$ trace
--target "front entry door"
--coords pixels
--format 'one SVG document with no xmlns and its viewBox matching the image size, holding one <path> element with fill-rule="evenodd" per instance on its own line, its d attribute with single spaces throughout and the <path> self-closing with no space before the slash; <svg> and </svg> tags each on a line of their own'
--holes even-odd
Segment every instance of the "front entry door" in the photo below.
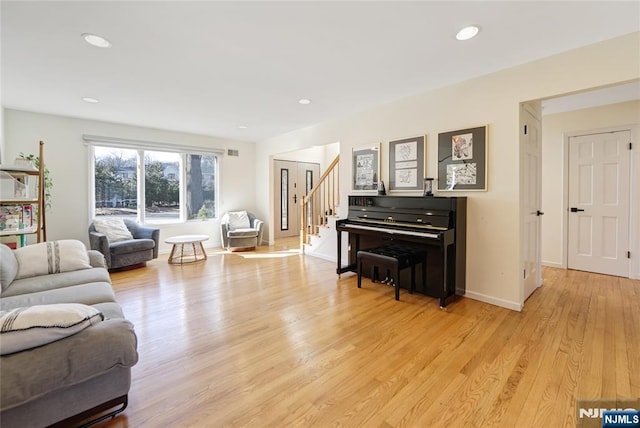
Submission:
<svg viewBox="0 0 640 428">
<path fill-rule="evenodd" d="M 627 253 L 629 249 L 630 171 L 630 131 L 615 132 L 569 137 L 569 179 L 568 268 L 625 277 L 629 277 L 629 261 Z"/>
<path fill-rule="evenodd" d="M 274 194 L 275 214 L 275 226 L 274 235 L 275 239 L 300 235 L 301 207 L 302 197 L 306 195 L 317 183 L 319 176 L 319 164 L 293 161 L 274 160 L 275 184 Z"/>
</svg>

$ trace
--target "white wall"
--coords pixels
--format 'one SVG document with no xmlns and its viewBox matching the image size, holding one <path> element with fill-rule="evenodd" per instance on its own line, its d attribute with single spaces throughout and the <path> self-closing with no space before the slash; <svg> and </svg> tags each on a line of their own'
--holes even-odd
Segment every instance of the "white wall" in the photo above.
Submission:
<svg viewBox="0 0 640 428">
<path fill-rule="evenodd" d="M 640 125 L 640 101 L 631 101 L 622 103 L 543 116 L 542 125 L 543 157 L 542 210 L 545 214 L 542 220 L 542 260 L 545 265 L 560 267 L 566 267 L 566 212 L 563 208 L 565 200 L 567 159 L 566 154 L 566 139 L 569 135 L 586 131 L 596 131 L 619 126 Z M 631 190 L 634 192 L 632 200 L 636 205 L 632 211 L 636 216 L 640 211 L 640 154 L 640 142 L 635 139 L 636 148 L 632 153 L 632 182 L 636 186 Z M 636 237 L 631 238 L 632 243 L 640 240 L 637 236 L 638 228 L 635 228 Z M 640 277 L 640 268 L 635 267 L 636 277 Z M 640 249 L 631 252 L 637 254 Z"/>
<path fill-rule="evenodd" d="M 320 172 L 323 173 L 327 167 L 335 158 L 339 154 L 340 146 L 338 142 L 330 144 L 286 152 L 287 153 L 279 153 L 273 156 L 273 160 L 284 160 L 301 162 L 318 163 L 320 166 Z"/>
<path fill-rule="evenodd" d="M 58 116 L 5 109 L 5 154 L 8 159 L 14 159 L 20 152 L 37 153 L 38 141 L 42 139 L 45 143 L 44 159 L 54 183 L 52 191 L 52 208 L 47 213 L 47 240 L 77 238 L 88 244 L 89 200 L 88 148 L 82 140 L 83 134 L 201 147 L 239 150 L 239 157 L 221 156 L 220 206 L 218 211 L 220 215 L 230 209 L 240 208 L 255 211 L 256 190 L 251 184 L 256 181 L 255 168 L 255 144 L 198 135 Z M 180 234 L 207 234 L 212 237 L 207 246 L 220 246 L 219 219 L 205 221 L 197 220 L 180 224 L 160 225 L 162 241 L 169 236 Z M 170 247 L 162 242 L 160 250 L 167 251 Z"/>
<path fill-rule="evenodd" d="M 273 177 L 268 181 L 262 178 L 270 174 L 269 159 L 273 154 L 334 141 L 341 142 L 341 159 L 350 159 L 352 148 L 382 141 L 382 180 L 388 177 L 388 141 L 427 133 L 427 176 L 437 176 L 437 133 L 482 125 L 489 125 L 488 158 L 488 192 L 456 192 L 460 196 L 468 196 L 467 279 L 467 296 L 476 299 L 518 310 L 522 307 L 522 257 L 520 249 L 519 174 L 519 103 L 640 78 L 640 32 L 629 35 L 565 53 L 385 105 L 347 118 L 317 125 L 268 140 L 257 145 L 257 212 L 264 216 L 269 210 Z M 351 163 L 342 161 L 340 167 L 341 215 L 350 190 Z"/>
</svg>

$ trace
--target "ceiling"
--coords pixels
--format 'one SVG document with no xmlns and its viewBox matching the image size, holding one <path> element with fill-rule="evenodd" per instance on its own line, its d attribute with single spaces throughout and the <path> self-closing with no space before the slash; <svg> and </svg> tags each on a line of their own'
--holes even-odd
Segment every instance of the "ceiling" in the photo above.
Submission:
<svg viewBox="0 0 640 428">
<path fill-rule="evenodd" d="M 301 1 L 277 2 L 95 1 L 41 2 L 4 0 L 1 5 L 1 104 L 6 108 L 25 110 L 181 131 L 247 141 L 261 141 L 280 134 L 368 109 L 374 106 L 579 47 L 640 30 L 640 2 L 524 1 L 495 2 L 471 1 L 375 2 Z M 482 29 L 475 39 L 460 43 L 454 33 L 467 24 L 476 24 Z M 88 45 L 81 37 L 82 33 L 95 33 L 108 39 L 113 45 L 105 50 Z M 89 105 L 80 98 L 94 97 L 101 102 Z M 308 106 L 297 103 L 301 97 L 313 100 Z"/>
</svg>

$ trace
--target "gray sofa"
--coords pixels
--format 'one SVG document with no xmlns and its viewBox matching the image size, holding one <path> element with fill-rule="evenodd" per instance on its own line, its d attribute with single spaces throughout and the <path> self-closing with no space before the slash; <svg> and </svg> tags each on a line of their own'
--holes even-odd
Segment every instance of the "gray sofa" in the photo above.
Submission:
<svg viewBox="0 0 640 428">
<path fill-rule="evenodd" d="M 158 257 L 160 229 L 142 226 L 133 220 L 124 218 L 124 223 L 131 233 L 134 239 L 116 242 L 110 242 L 106 235 L 96 231 L 93 222 L 89 227 L 89 237 L 91 249 L 99 251 L 104 255 L 108 269 L 116 269 L 131 266 L 142 265 L 147 262 Z"/>
<path fill-rule="evenodd" d="M 111 409 L 111 417 L 125 409 L 131 380 L 131 368 L 138 360 L 136 336 L 132 324 L 125 319 L 120 306 L 116 302 L 109 275 L 101 253 L 88 250 L 90 268 L 16 279 L 17 259 L 7 246 L 0 244 L 0 274 L 1 288 L 0 311 L 7 311 L 21 307 L 62 303 L 78 303 L 91 306 L 102 312 L 104 320 L 77 333 L 47 344 L 0 357 L 0 424 L 3 428 L 18 427 L 41 427 L 58 423 L 62 426 L 73 426 L 79 421 L 92 418 L 99 412 Z"/>
</svg>

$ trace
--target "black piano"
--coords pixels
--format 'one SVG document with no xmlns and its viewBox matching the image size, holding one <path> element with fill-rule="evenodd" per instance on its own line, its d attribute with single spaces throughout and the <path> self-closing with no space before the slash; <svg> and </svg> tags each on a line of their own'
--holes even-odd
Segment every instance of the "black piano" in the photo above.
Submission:
<svg viewBox="0 0 640 428">
<path fill-rule="evenodd" d="M 355 196 L 348 196 L 349 204 L 348 218 L 337 221 L 337 274 L 357 271 L 356 255 L 359 250 L 365 250 L 388 244 L 404 243 L 420 246 L 427 251 L 427 259 L 426 290 L 419 286 L 415 290 L 439 299 L 440 307 L 444 308 L 448 302 L 456 296 L 465 294 L 466 266 L 466 197 L 417 197 L 395 196 Z M 349 246 L 348 266 L 342 266 L 342 232 L 348 232 Z M 422 278 L 418 278 L 418 284 L 422 284 Z M 408 284 L 401 278 L 399 283 Z"/>
</svg>

